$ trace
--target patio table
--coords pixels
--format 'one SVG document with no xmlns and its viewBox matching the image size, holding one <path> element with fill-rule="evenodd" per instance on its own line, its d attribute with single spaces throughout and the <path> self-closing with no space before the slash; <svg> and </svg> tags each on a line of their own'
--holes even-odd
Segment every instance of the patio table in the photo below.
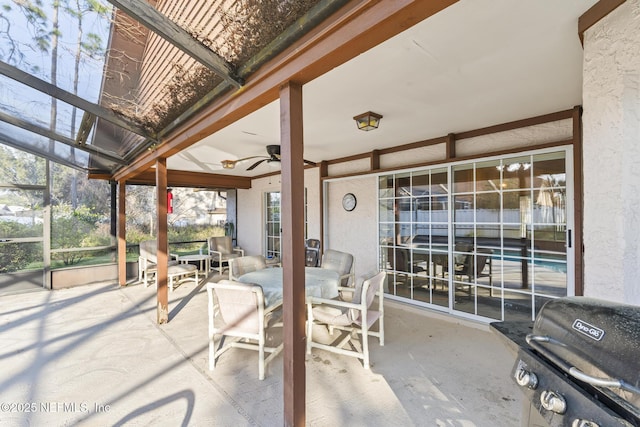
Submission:
<svg viewBox="0 0 640 427">
<path fill-rule="evenodd" d="M 272 267 L 250 272 L 240 276 L 237 280 L 243 283 L 252 284 L 256 284 L 262 286 L 265 299 L 265 306 L 269 306 L 281 302 L 283 298 L 283 271 L 282 267 Z M 338 296 L 338 288 L 340 281 L 340 277 L 337 271 L 315 267 L 305 267 L 305 281 L 306 295 L 324 298 L 334 298 Z"/>
<path fill-rule="evenodd" d="M 211 255 L 203 254 L 196 254 L 194 255 L 183 255 L 178 257 L 178 261 L 182 264 L 187 264 L 190 262 L 199 262 L 199 271 L 204 271 L 205 275 L 208 276 L 210 269 L 210 264 L 212 257 Z"/>
</svg>

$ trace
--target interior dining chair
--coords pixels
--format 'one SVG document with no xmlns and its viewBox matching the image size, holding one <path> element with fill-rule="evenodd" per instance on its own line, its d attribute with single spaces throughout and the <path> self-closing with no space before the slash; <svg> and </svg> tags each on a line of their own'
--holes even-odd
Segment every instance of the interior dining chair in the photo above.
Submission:
<svg viewBox="0 0 640 427">
<path fill-rule="evenodd" d="M 488 277 L 489 281 L 489 286 L 490 296 L 492 296 L 493 287 L 492 282 L 492 250 L 479 248 L 474 253 L 466 255 L 462 263 L 456 265 L 455 275 L 460 277 L 461 281 L 465 276 L 469 283 L 467 292 L 468 292 L 470 298 L 472 294 L 472 284 L 477 282 L 477 278 Z"/>
<path fill-rule="evenodd" d="M 317 239 L 307 239 L 305 242 L 305 266 L 310 267 L 317 267 L 319 263 L 320 259 L 320 248 L 321 242 Z"/>
<path fill-rule="evenodd" d="M 244 256 L 244 250 L 238 247 L 233 247 L 231 236 L 216 236 L 207 238 L 208 252 L 211 257 L 212 268 L 222 274 L 225 266 L 228 266 L 228 261 L 233 258 Z"/>
<path fill-rule="evenodd" d="M 330 249 L 324 251 L 320 267 L 323 268 L 333 270 L 338 272 L 340 276 L 340 286 L 343 287 L 353 286 L 354 276 L 354 259 L 353 255 L 348 253 Z"/>
<path fill-rule="evenodd" d="M 353 290 L 353 296 L 350 302 L 340 300 L 311 297 L 307 297 L 307 354 L 311 353 L 312 348 L 319 348 L 339 354 L 362 359 L 364 368 L 370 369 L 369 346 L 369 336 L 378 337 L 380 345 L 384 346 L 384 310 L 383 303 L 384 295 L 383 290 L 386 273 L 382 271 L 369 278 L 359 278 Z M 314 336 L 314 326 L 324 326 L 331 337 L 337 329 L 341 331 L 340 335 L 330 343 L 322 342 L 319 338 L 317 332 Z M 376 295 L 378 296 L 378 305 L 377 310 L 370 310 Z M 371 329 L 378 321 L 378 331 Z M 360 338 L 360 344 L 356 341 Z M 351 348 L 346 348 L 347 344 Z"/>
<path fill-rule="evenodd" d="M 266 346 L 266 330 L 274 318 L 273 314 L 281 305 L 275 304 L 266 309 L 262 287 L 222 279 L 219 283 L 211 282 L 207 283 L 209 326 L 209 369 L 213 371 L 218 357 L 233 347 L 258 351 L 258 379 L 264 380 L 266 366 L 279 354 L 283 347 L 283 343 L 275 347 Z M 220 336 L 218 348 L 216 350 L 215 341 L 215 336 Z M 224 344 L 226 336 L 232 338 L 231 342 Z M 265 353 L 270 353 L 266 358 Z"/>
<path fill-rule="evenodd" d="M 229 259 L 229 280 L 237 280 L 241 276 L 247 273 L 255 271 L 262 269 L 267 268 L 266 259 L 261 255 L 255 255 L 253 256 L 246 256 L 235 258 Z"/>
</svg>

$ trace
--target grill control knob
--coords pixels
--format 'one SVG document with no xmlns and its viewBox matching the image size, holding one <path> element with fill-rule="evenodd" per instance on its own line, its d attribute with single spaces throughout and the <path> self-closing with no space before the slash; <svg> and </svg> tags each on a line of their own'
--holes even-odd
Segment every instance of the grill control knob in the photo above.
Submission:
<svg viewBox="0 0 640 427">
<path fill-rule="evenodd" d="M 527 387 L 531 389 L 536 389 L 538 384 L 538 379 L 536 374 L 532 372 L 526 371 L 523 367 L 519 367 L 515 374 L 516 383 L 523 387 Z"/>
<path fill-rule="evenodd" d="M 566 400 L 560 395 L 552 391 L 546 390 L 541 393 L 540 397 L 540 401 L 543 408 L 549 411 L 559 414 L 564 414 L 566 411 Z"/>
<path fill-rule="evenodd" d="M 572 421 L 571 427 L 601 427 L 597 423 L 592 421 L 581 419 L 576 419 Z"/>
</svg>

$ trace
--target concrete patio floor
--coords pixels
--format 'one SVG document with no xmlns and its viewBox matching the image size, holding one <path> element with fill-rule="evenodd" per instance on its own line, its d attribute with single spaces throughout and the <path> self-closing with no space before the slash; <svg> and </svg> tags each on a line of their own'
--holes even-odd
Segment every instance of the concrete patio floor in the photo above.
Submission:
<svg viewBox="0 0 640 427">
<path fill-rule="evenodd" d="M 205 286 L 186 282 L 170 294 L 170 322 L 164 326 L 155 324 L 155 288 L 134 284 L 121 289 L 116 284 L 99 284 L 60 290 L 1 296 L 0 301 L 0 426 L 124 425 L 189 426 L 283 426 L 282 354 L 269 365 L 264 382 L 257 379 L 257 353 L 235 348 L 221 356 L 215 370 L 208 371 L 207 348 L 207 304 Z M 487 326 L 445 317 L 436 313 L 388 301 L 385 306 L 386 343 L 382 348 L 374 338 L 371 345 L 372 370 L 365 370 L 359 360 L 316 349 L 307 359 L 307 426 L 409 426 L 512 427 L 520 424 L 521 394 L 509 377 L 514 357 Z"/>
</svg>

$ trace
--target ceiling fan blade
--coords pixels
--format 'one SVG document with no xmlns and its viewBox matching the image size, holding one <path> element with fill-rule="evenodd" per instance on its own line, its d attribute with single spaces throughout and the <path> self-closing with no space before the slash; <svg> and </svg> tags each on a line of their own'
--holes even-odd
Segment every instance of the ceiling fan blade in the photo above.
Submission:
<svg viewBox="0 0 640 427">
<path fill-rule="evenodd" d="M 222 160 L 221 162 L 221 166 L 225 169 L 234 169 L 237 163 L 240 162 L 256 158 L 264 158 L 264 156 L 249 156 L 251 157 L 247 157 L 234 160 Z"/>
<path fill-rule="evenodd" d="M 256 162 L 246 169 L 248 171 L 252 170 L 262 163 L 270 159 L 263 159 Z"/>
<path fill-rule="evenodd" d="M 266 156 L 250 156 L 245 158 L 237 159 L 236 162 L 238 162 L 248 160 L 256 158 L 263 158 Z"/>
</svg>

